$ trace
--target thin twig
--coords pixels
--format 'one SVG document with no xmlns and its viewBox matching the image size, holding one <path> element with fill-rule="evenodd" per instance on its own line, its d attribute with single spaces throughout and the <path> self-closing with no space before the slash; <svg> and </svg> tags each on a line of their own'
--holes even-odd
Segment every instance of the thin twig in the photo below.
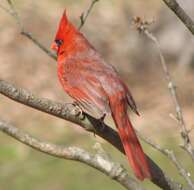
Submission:
<svg viewBox="0 0 194 190">
<path fill-rule="evenodd" d="M 57 60 L 57 56 L 42 44 L 30 33 L 26 31 L 25 30 L 20 18 L 11 0 L 7 0 L 8 3 L 10 7 L 10 9 L 3 7 L 5 6 L 0 5 L 0 8 L 7 12 L 7 13 L 15 19 L 16 23 L 18 26 L 20 30 L 20 34 L 24 36 L 30 40 L 44 52 L 49 56 L 55 60 Z"/>
<path fill-rule="evenodd" d="M 11 0 L 7 0 L 8 3 L 10 7 L 10 9 L 9 9 L 5 7 L 0 4 L 0 8 L 7 12 L 10 15 L 15 19 L 17 24 L 20 29 L 20 33 L 30 40 L 44 52 L 49 56 L 55 60 L 57 60 L 57 58 L 56 54 L 51 51 L 42 44 L 41 44 L 39 40 L 38 40 L 30 33 L 24 30 L 24 27 L 22 23 L 20 18 L 19 17 L 18 13 L 15 8 Z M 96 2 L 100 1 L 98 0 L 93 0 L 90 5 L 86 12 L 83 12 L 80 17 L 80 24 L 78 28 L 80 30 L 84 25 L 90 13 Z"/>
<path fill-rule="evenodd" d="M 194 161 L 194 150 L 190 139 L 188 130 L 186 129 L 186 125 L 184 120 L 182 111 L 178 97 L 176 87 L 168 69 L 166 62 L 163 55 L 161 51 L 160 45 L 156 37 L 149 31 L 148 30 L 149 22 L 145 21 L 143 21 L 140 17 L 136 17 L 135 19 L 134 17 L 134 23 L 136 27 L 139 32 L 143 32 L 156 46 L 159 53 L 160 59 L 160 63 L 161 63 L 165 78 L 168 84 L 168 86 L 173 102 L 175 106 L 177 120 L 178 120 L 180 125 L 181 131 L 181 136 L 183 140 L 184 144 L 180 146 L 183 148 L 183 149 L 187 151 L 187 152 Z"/>
<path fill-rule="evenodd" d="M 42 44 L 39 42 L 41 41 L 39 41 L 30 33 L 25 31 L 21 31 L 21 34 L 28 38 L 29 39 L 35 44 L 37 45 L 35 46 L 37 46 L 49 56 L 53 58 L 55 60 L 57 60 L 57 58 L 56 54 L 55 54 L 52 52 Z"/>
<path fill-rule="evenodd" d="M 194 23 L 193 21 L 188 15 L 180 6 L 176 0 L 163 0 L 163 1 L 176 15 L 183 23 L 189 30 L 194 36 Z"/>
<path fill-rule="evenodd" d="M 41 141 L 33 137 L 27 133 L 20 129 L 15 127 L 14 126 L 4 122 L 0 121 L 0 130 L 5 133 L 26 145 L 31 147 L 38 151 L 48 154 L 52 156 L 61 158 L 69 160 L 74 160 L 88 165 L 100 171 L 111 178 L 119 183 L 124 187 L 129 190 L 145 190 L 137 181 L 129 176 L 127 170 L 122 166 L 118 163 L 115 163 L 109 159 L 106 158 L 99 154 L 94 155 L 90 153 L 83 149 L 76 147 L 64 147 L 46 142 Z"/>
<path fill-rule="evenodd" d="M 12 14 L 11 15 L 15 18 L 16 22 L 21 29 L 22 32 L 23 30 L 23 26 L 21 22 L 18 14 L 17 11 L 16 11 L 14 6 L 11 0 L 7 0 L 8 3 L 10 7 Z"/>
<path fill-rule="evenodd" d="M 120 151 L 124 154 L 124 150 L 121 142 L 117 132 L 107 125 L 105 124 L 102 125 L 102 122 L 96 119 L 91 116 L 84 113 L 84 118 L 83 115 L 78 115 L 74 110 L 74 106 L 70 104 L 63 104 L 43 98 L 39 98 L 24 89 L 19 88 L 7 82 L 0 79 L 0 94 L 1 94 L 15 101 L 38 110 L 72 122 L 77 124 L 81 127 L 87 130 L 92 131 L 93 128 L 96 135 L 100 136 L 111 144 Z M 176 182 L 166 175 L 158 165 L 148 156 L 147 157 L 151 169 L 152 177 L 151 181 L 158 186 L 163 189 L 168 190 L 183 190 L 187 189 L 180 184 Z"/>
<path fill-rule="evenodd" d="M 80 24 L 78 28 L 80 31 L 81 29 L 84 25 L 89 15 L 92 10 L 93 6 L 94 8 L 95 3 L 96 3 L 100 0 L 92 0 L 90 5 L 86 12 L 83 12 L 80 17 Z"/>
<path fill-rule="evenodd" d="M 182 165 L 177 159 L 173 151 L 172 150 L 164 149 L 159 145 L 150 140 L 149 138 L 145 137 L 142 135 L 137 131 L 136 132 L 141 139 L 147 144 L 148 144 L 166 156 L 174 165 L 177 169 L 179 173 L 186 181 L 189 186 L 194 190 L 194 185 L 190 177 L 192 175 L 189 172 L 184 169 Z"/>
<path fill-rule="evenodd" d="M 10 15 L 12 15 L 14 13 L 9 9 L 0 4 L 0 8 Z"/>
</svg>

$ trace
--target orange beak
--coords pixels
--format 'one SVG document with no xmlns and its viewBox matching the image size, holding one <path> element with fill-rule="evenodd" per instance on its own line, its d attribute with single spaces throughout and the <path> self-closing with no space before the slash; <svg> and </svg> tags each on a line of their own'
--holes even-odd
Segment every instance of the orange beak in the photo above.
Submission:
<svg viewBox="0 0 194 190">
<path fill-rule="evenodd" d="M 56 51 L 57 53 L 59 48 L 58 47 L 58 46 L 54 41 L 51 45 L 51 49 Z"/>
</svg>

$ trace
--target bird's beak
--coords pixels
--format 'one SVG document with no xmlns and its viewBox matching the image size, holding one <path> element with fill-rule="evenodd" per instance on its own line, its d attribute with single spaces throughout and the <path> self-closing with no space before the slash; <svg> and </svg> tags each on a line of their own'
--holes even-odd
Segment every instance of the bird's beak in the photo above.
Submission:
<svg viewBox="0 0 194 190">
<path fill-rule="evenodd" d="M 53 42 L 51 45 L 51 49 L 57 52 L 58 52 L 59 47 L 58 46 L 56 43 L 57 42 Z"/>
</svg>

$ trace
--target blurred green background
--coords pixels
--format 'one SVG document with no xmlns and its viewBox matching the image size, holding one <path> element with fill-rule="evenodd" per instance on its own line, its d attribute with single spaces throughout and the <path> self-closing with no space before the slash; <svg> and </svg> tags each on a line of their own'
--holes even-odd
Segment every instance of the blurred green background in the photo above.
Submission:
<svg viewBox="0 0 194 190">
<path fill-rule="evenodd" d="M 150 29 L 158 39 L 174 80 L 177 84 L 187 126 L 193 128 L 194 119 L 193 115 L 194 109 L 194 83 L 193 68 L 194 64 L 193 37 L 184 26 L 161 1 L 150 0 L 144 1 L 140 0 L 132 1 L 100 0 L 93 9 L 82 31 L 96 48 L 103 56 L 107 62 L 113 64 L 117 69 L 130 88 L 140 111 L 141 117 L 130 114 L 134 126 L 144 134 L 162 146 L 174 150 L 184 166 L 194 175 L 194 168 L 189 157 L 178 147 L 181 142 L 178 124 L 168 115 L 175 112 L 164 78 L 156 48 L 145 36 L 138 34 L 131 23 L 132 17 L 139 16 L 147 20 L 155 20 Z M 102 189 L 111 190 L 124 188 L 94 169 L 77 162 L 58 159 L 33 150 L 0 132 L 0 190 L 40 190 L 45 189 L 50 190 L 73 189 Z M 10 16 L 0 9 L 0 78 L 32 91 L 36 95 L 63 102 L 71 101 L 64 93 L 58 81 L 56 73 L 56 63 L 30 41 L 19 34 L 19 30 L 15 22 Z M 125 157 L 101 139 L 84 131 L 76 125 L 34 110 L 14 102 L 0 95 L 0 112 L 1 118 L 25 130 L 39 139 L 68 146 L 73 145 L 85 148 L 90 151 L 95 152 L 93 147 L 96 142 L 100 143 L 106 152 L 111 155 L 112 159 L 121 163 L 131 171 Z M 58 22 L 65 7 L 71 20 L 75 25 L 79 25 L 79 17 L 83 11 L 87 9 L 91 1 L 87 0 L 74 1 L 66 0 L 58 0 L 54 1 L 48 0 L 41 1 L 23 0 L 15 0 L 14 2 L 26 30 L 33 33 L 42 43 L 49 47 L 54 37 Z M 173 165 L 162 155 L 143 143 L 145 152 L 149 154 L 152 159 L 174 179 L 185 184 Z M 194 16 L 192 0 L 179 1 L 190 16 Z M 146 180 L 143 185 L 149 189 L 157 190 L 158 188 Z M 109 116 L 105 121 L 114 127 L 112 120 Z M 0 4 L 7 6 L 6 0 L 1 0 Z M 193 131 L 189 134 L 194 137 Z"/>
</svg>

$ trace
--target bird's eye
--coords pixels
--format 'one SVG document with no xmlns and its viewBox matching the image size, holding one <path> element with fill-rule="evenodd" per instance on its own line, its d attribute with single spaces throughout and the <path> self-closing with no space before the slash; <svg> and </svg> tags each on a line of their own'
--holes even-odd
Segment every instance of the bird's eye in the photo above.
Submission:
<svg viewBox="0 0 194 190">
<path fill-rule="evenodd" d="M 55 42 L 59 48 L 63 43 L 63 40 L 58 39 L 56 40 L 55 41 Z"/>
</svg>

